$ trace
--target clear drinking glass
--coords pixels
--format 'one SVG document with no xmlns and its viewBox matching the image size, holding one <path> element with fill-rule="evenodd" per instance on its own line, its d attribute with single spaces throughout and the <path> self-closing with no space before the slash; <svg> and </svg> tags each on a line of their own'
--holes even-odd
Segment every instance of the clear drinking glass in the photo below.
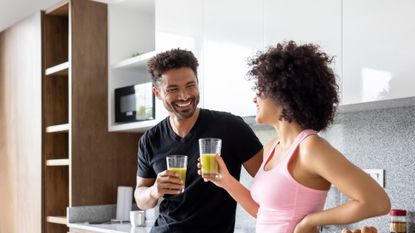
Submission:
<svg viewBox="0 0 415 233">
<path fill-rule="evenodd" d="M 221 152 L 222 140 L 218 138 L 200 138 L 199 141 L 200 157 L 202 177 L 207 178 L 216 178 L 219 174 L 219 167 L 215 157 L 218 153 L 220 156 Z"/>
<path fill-rule="evenodd" d="M 170 171 L 176 172 L 176 173 L 180 174 L 180 177 L 185 185 L 187 169 L 187 160 L 189 158 L 185 155 L 170 155 L 166 157 L 167 166 L 167 170 Z M 183 189 L 180 191 L 182 192 L 185 190 Z"/>
</svg>

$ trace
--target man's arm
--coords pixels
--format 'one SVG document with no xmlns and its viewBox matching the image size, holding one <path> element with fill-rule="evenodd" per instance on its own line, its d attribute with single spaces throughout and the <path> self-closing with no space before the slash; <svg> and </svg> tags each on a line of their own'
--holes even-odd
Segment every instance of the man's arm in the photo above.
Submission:
<svg viewBox="0 0 415 233">
<path fill-rule="evenodd" d="M 152 196 L 151 193 L 151 188 L 155 182 L 156 179 L 148 178 L 142 178 L 138 176 L 137 175 L 136 182 L 136 188 L 134 194 L 135 199 L 138 207 L 143 210 L 148 209 L 155 207 L 158 201 L 158 198 Z"/>
<path fill-rule="evenodd" d="M 137 176 L 137 183 L 136 188 L 134 194 L 135 199 L 138 207 L 143 210 L 152 208 L 156 206 L 159 198 L 163 197 L 165 193 L 166 194 L 179 194 L 184 187 L 184 183 L 180 178 L 180 174 L 173 172 L 165 170 L 157 175 L 157 179 L 151 178 L 144 178 Z"/>
<path fill-rule="evenodd" d="M 243 164 L 244 167 L 249 174 L 253 177 L 255 176 L 263 160 L 263 149 L 262 149 L 256 153 L 256 154 Z"/>
</svg>

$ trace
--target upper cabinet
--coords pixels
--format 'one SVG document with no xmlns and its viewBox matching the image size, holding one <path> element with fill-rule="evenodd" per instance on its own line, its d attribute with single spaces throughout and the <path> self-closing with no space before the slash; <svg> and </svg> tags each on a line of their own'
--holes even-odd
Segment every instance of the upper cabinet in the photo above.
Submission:
<svg viewBox="0 0 415 233">
<path fill-rule="evenodd" d="M 204 1 L 203 12 L 203 56 L 201 60 L 203 76 L 201 83 L 201 89 L 203 93 L 204 103 L 204 107 L 216 110 L 230 112 L 242 116 L 256 115 L 256 109 L 253 100 L 255 93 L 252 89 L 254 83 L 247 80 L 247 73 L 249 69 L 247 62 L 249 57 L 255 55 L 258 50 L 262 50 L 263 46 L 264 34 L 263 27 L 262 6 L 261 2 L 246 0 L 211 0 Z"/>
<path fill-rule="evenodd" d="M 230 112 L 240 115 L 255 115 L 255 105 L 251 103 L 255 93 L 251 90 L 252 84 L 245 80 L 248 69 L 247 58 L 263 47 L 262 12 L 262 5 L 252 1 L 246 0 L 241 1 L 233 0 L 222 1 L 218 0 L 205 1 L 201 0 L 181 0 L 177 1 L 163 0 L 156 0 L 156 51 L 163 51 L 175 48 L 179 48 L 191 50 L 199 60 L 198 75 L 201 99 L 200 106 L 211 109 Z"/>
<path fill-rule="evenodd" d="M 155 103 L 155 119 L 151 120 L 122 123 L 115 121 L 115 99 L 114 97 L 115 89 L 134 85 L 152 82 L 146 67 L 147 62 L 151 57 L 155 55 L 155 6 L 154 1 L 146 1 L 126 0 L 124 1 L 113 1 L 108 6 L 108 46 L 109 50 L 108 103 L 108 125 L 109 131 L 128 131 L 141 132 L 157 123 L 167 115 L 164 109 L 160 103 Z M 125 110 L 130 112 L 130 109 Z"/>
<path fill-rule="evenodd" d="M 412 13 L 415 8 L 415 2 L 410 0 L 403 0 L 398 2 L 390 0 L 379 1 L 373 0 L 360 1 L 356 0 L 343 1 L 343 67 L 344 73 L 343 104 L 350 104 L 381 100 L 392 99 L 415 96 L 415 80 L 414 78 L 415 72 L 413 68 L 415 65 L 415 23 L 415 15 Z"/>
<path fill-rule="evenodd" d="M 200 107 L 229 112 L 242 116 L 249 116 L 257 114 L 252 100 L 255 94 L 252 89 L 254 83 L 247 80 L 248 59 L 257 53 L 284 41 L 293 40 L 299 44 L 308 43 L 318 44 L 328 55 L 334 57 L 333 69 L 337 76 L 340 92 L 340 100 L 342 105 L 415 96 L 413 88 L 415 81 L 409 77 L 415 73 L 411 69 L 415 60 L 415 54 L 411 52 L 415 47 L 411 42 L 415 40 L 415 17 L 410 10 L 415 8 L 415 3 L 409 0 L 400 1 L 398 5 L 390 0 L 380 1 L 370 0 L 363 2 L 355 0 L 317 0 L 313 1 L 297 0 L 288 1 L 280 0 L 261 0 L 257 1 L 245 0 L 155 0 L 153 25 L 136 23 L 128 25 L 128 21 L 147 22 L 139 11 L 127 4 L 128 12 L 132 12 L 128 18 L 116 20 L 115 17 L 125 18 L 129 14 L 113 13 L 118 8 L 110 9 L 110 61 L 115 62 L 124 59 L 134 52 L 165 51 L 174 48 L 181 48 L 193 51 L 200 63 L 198 74 L 201 96 Z M 131 72 L 124 69 L 117 71 L 110 69 L 110 89 L 137 82 L 137 76 L 143 82 L 147 79 L 144 62 L 140 69 L 143 73 L 138 76 L 138 70 Z M 162 105 L 156 100 L 156 116 L 164 118 L 167 114 Z M 123 126 L 115 124 L 113 120 L 113 109 L 110 107 L 110 129 Z M 135 31 L 137 35 L 130 42 L 121 40 L 134 37 L 129 35 Z M 158 122 L 158 120 L 142 123 L 151 126 Z M 145 47 L 128 48 L 130 44 Z M 131 0 L 116 3 L 122 5 L 129 1 L 142 2 Z M 154 38 L 149 37 L 154 28 Z M 143 37 L 150 38 L 142 43 Z M 155 40 L 152 46 L 149 40 Z M 139 60 L 147 59 L 146 55 Z"/>
<path fill-rule="evenodd" d="M 187 49 L 193 51 L 198 58 L 200 58 L 200 51 L 202 47 L 202 26 L 201 28 L 203 17 L 203 0 L 177 0 L 173 1 L 169 0 L 155 0 L 155 16 L 156 20 L 155 29 L 156 51 L 164 51 L 177 48 Z"/>
<path fill-rule="evenodd" d="M 290 1 L 280 0 L 264 0 L 264 35 L 265 47 L 271 46 L 283 41 L 293 40 L 300 44 L 307 43 L 316 43 L 329 55 L 334 57 L 333 69 L 337 75 L 338 81 L 341 87 L 341 66 L 342 62 L 341 49 L 341 0 L 317 0 L 313 1 L 295 0 Z"/>
<path fill-rule="evenodd" d="M 199 62 L 198 77 L 201 95 L 201 98 L 199 106 L 204 106 L 203 88 L 202 88 L 204 79 L 203 78 L 203 69 L 204 65 L 203 60 L 203 20 L 204 20 L 203 16 L 204 0 L 177 0 L 173 1 L 169 0 L 156 0 L 155 12 L 156 23 L 155 27 L 156 31 L 156 51 L 164 51 L 176 48 L 186 49 L 192 51 L 197 58 Z"/>
<path fill-rule="evenodd" d="M 317 43 L 330 55 L 335 57 L 334 69 L 341 81 L 341 0 L 322 0 L 312 1 L 296 0 L 292 1 L 274 0 L 253 1 L 247 0 L 240 1 L 234 0 L 221 1 L 214 0 L 212 1 L 204 1 L 203 10 L 203 33 L 204 37 L 203 44 L 203 74 L 202 87 L 204 94 L 204 107 L 217 110 L 228 111 L 241 116 L 250 116 L 256 114 L 256 109 L 252 101 L 255 94 L 252 88 L 255 83 L 246 81 L 248 69 L 247 60 L 258 52 L 283 41 L 294 40 L 300 43 Z"/>
</svg>

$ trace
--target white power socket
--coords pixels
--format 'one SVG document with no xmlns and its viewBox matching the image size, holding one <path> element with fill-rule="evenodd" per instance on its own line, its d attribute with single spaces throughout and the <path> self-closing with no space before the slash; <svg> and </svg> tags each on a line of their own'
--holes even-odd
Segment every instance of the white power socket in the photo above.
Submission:
<svg viewBox="0 0 415 233">
<path fill-rule="evenodd" d="M 362 169 L 367 173 L 382 187 L 384 187 L 384 169 Z"/>
</svg>

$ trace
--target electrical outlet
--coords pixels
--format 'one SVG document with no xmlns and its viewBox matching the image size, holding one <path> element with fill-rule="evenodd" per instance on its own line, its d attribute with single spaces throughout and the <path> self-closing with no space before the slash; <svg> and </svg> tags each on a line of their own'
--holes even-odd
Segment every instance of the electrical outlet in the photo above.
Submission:
<svg viewBox="0 0 415 233">
<path fill-rule="evenodd" d="M 384 169 L 362 169 L 367 173 L 382 187 L 384 187 Z"/>
</svg>

